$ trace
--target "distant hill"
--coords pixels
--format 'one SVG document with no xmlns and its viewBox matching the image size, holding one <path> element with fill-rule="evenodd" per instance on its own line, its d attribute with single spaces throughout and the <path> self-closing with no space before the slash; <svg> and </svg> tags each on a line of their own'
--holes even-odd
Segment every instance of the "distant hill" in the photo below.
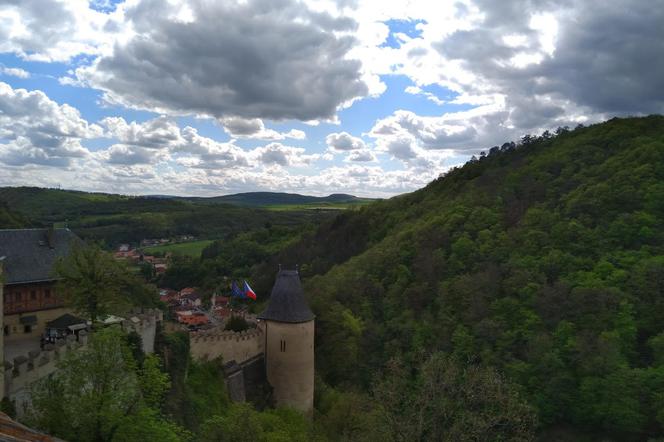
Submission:
<svg viewBox="0 0 664 442">
<path fill-rule="evenodd" d="M 205 198 L 183 198 L 188 200 L 207 203 L 221 203 L 246 206 L 253 206 L 257 207 L 264 206 L 291 205 L 316 205 L 339 204 L 357 204 L 372 201 L 371 199 L 363 198 L 359 198 L 355 196 L 346 194 L 333 194 L 324 197 L 320 197 L 297 194 L 276 192 L 248 192 L 229 195 Z"/>
<path fill-rule="evenodd" d="M 104 241 L 110 246 L 121 242 L 136 242 L 146 238 L 158 238 L 182 235 L 193 235 L 199 239 L 213 239 L 222 238 L 265 225 L 286 226 L 297 226 L 310 222 L 316 223 L 321 219 L 333 215 L 324 211 L 304 210 L 309 207 L 281 205 L 288 210 L 265 210 L 260 203 L 249 204 L 233 203 L 224 200 L 225 197 L 207 198 L 187 198 L 163 196 L 148 197 L 144 196 L 131 196 L 34 187 L 0 187 L 0 228 L 32 227 L 43 227 L 55 224 L 65 224 L 82 237 Z M 335 200 L 347 201 L 346 197 Z M 262 201 L 272 201 L 267 197 Z"/>
</svg>

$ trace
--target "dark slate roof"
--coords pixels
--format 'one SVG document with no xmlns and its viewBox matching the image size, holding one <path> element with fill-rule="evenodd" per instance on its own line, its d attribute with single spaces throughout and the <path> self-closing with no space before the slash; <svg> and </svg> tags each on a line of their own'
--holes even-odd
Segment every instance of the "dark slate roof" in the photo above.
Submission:
<svg viewBox="0 0 664 442">
<path fill-rule="evenodd" d="M 268 306 L 258 317 L 260 319 L 291 323 L 298 323 L 313 320 L 315 316 L 307 305 L 301 285 L 298 272 L 295 270 L 280 270 L 276 278 L 275 284 L 272 290 Z"/>
<path fill-rule="evenodd" d="M 0 258 L 5 257 L 2 263 L 3 267 L 4 284 L 12 284 L 53 280 L 52 269 L 54 263 L 57 258 L 67 255 L 72 241 L 79 241 L 78 237 L 68 229 L 6 229 L 8 230 L 0 230 Z M 51 233 L 49 242 L 49 230 Z"/>
<path fill-rule="evenodd" d="M 56 329 L 65 329 L 73 325 L 82 324 L 86 324 L 86 320 L 83 319 L 67 313 L 49 322 L 47 322 L 46 327 Z"/>
</svg>

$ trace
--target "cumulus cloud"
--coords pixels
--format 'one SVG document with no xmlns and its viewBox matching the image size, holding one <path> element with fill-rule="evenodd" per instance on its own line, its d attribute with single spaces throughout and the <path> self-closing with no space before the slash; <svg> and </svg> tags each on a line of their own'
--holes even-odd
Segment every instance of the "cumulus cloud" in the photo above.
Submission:
<svg viewBox="0 0 664 442">
<path fill-rule="evenodd" d="M 1 68 L 0 66 L 0 72 L 5 75 L 11 76 L 23 79 L 26 79 L 30 77 L 30 73 L 27 71 L 23 69 L 19 68 L 6 68 L 8 67 Z"/>
<path fill-rule="evenodd" d="M 25 59 L 39 61 L 67 61 L 76 55 L 96 53 L 108 37 L 107 27 L 110 17 L 90 8 L 88 0 L 9 0 L 0 3 L 0 52 L 13 52 Z"/>
<path fill-rule="evenodd" d="M 107 117 L 100 122 L 107 130 L 109 135 L 117 139 L 124 144 L 128 144 L 135 145 L 151 149 L 162 149 L 182 142 L 182 138 L 180 134 L 180 130 L 176 122 L 168 117 L 162 116 L 142 123 L 138 123 L 134 121 L 127 123 L 122 117 Z"/>
<path fill-rule="evenodd" d="M 156 151 L 152 149 L 134 145 L 115 144 L 105 151 L 102 156 L 108 163 L 124 165 L 154 164 L 164 160 L 168 157 L 166 153 L 162 151 Z"/>
<path fill-rule="evenodd" d="M 60 105 L 49 98 L 41 91 L 28 91 L 24 89 L 14 89 L 8 84 L 0 82 L 0 143 L 0 162 L 18 167 L 29 163 L 64 167 L 69 165 L 71 159 L 83 157 L 90 153 L 81 144 L 81 139 L 101 137 L 103 131 L 98 125 L 90 124 L 80 116 L 78 110 L 66 104 Z"/>
<path fill-rule="evenodd" d="M 664 78 L 657 74 L 664 66 L 661 55 L 664 51 L 663 37 L 664 3 L 660 0 L 648 4 L 624 0 L 612 2 L 599 9 L 585 3 L 515 0 L 501 3 L 476 1 L 486 18 L 475 27 L 457 31 L 433 45 L 444 58 L 459 62 L 461 67 L 474 75 L 475 81 L 461 87 L 463 93 L 471 95 L 493 93 L 503 95 L 509 115 L 504 123 L 526 131 L 577 121 L 581 115 L 594 121 L 609 115 L 658 112 L 664 111 L 664 95 L 651 93 L 664 87 Z"/>
<path fill-rule="evenodd" d="M 218 119 L 223 128 L 231 137 L 238 138 L 269 140 L 282 140 L 286 138 L 301 139 L 307 138 L 305 132 L 297 129 L 292 129 L 287 132 L 280 132 L 266 128 L 262 120 L 258 118 L 248 119 L 237 117 L 227 117 Z"/>
<path fill-rule="evenodd" d="M 346 132 L 341 132 L 339 133 L 331 133 L 326 136 L 326 143 L 329 149 L 333 152 L 345 152 L 363 149 L 366 147 L 364 142 L 362 139 L 353 136 Z"/>
<path fill-rule="evenodd" d="M 297 147 L 289 146 L 274 142 L 262 147 L 256 149 L 252 151 L 252 155 L 258 158 L 261 163 L 267 165 L 277 165 L 283 167 L 298 167 L 307 166 L 321 157 L 316 154 L 306 154 L 306 149 Z"/>
<path fill-rule="evenodd" d="M 362 149 L 364 150 L 359 150 L 351 152 L 345 159 L 346 162 L 373 162 L 377 161 L 376 155 L 371 151 L 367 149 Z"/>
<path fill-rule="evenodd" d="M 405 92 L 424 96 L 434 102 L 439 98 L 426 93 L 422 87 L 435 84 L 451 90 L 452 98 L 443 100 L 449 104 L 493 105 L 493 115 L 463 121 L 464 112 L 458 112 L 458 120 L 475 131 L 468 144 L 477 147 L 480 143 L 497 144 L 510 137 L 581 122 L 596 121 L 614 116 L 664 112 L 664 95 L 651 92 L 663 90 L 664 77 L 658 74 L 663 68 L 664 38 L 664 1 L 647 3 L 622 0 L 611 2 L 598 9 L 591 3 L 543 0 L 512 0 L 501 2 L 485 0 L 466 0 L 433 3 L 417 0 L 406 2 L 375 2 L 359 0 L 349 14 L 360 23 L 357 34 L 361 43 L 352 51 L 374 75 L 405 75 L 415 82 Z M 390 33 L 379 22 L 395 17 L 413 24 L 418 32 L 416 36 L 405 38 L 394 35 L 398 48 L 381 45 Z M 435 145 L 451 138 L 434 135 L 430 144 Z M 494 124 L 495 130 L 486 127 L 487 120 Z M 454 143 L 464 149 L 461 139 Z"/>
<path fill-rule="evenodd" d="M 401 110 L 397 111 L 392 115 L 376 122 L 369 134 L 379 140 L 379 144 L 387 151 L 399 158 L 406 156 L 412 157 L 413 153 L 409 146 L 416 145 L 428 150 L 453 149 L 461 151 L 466 150 L 473 150 L 478 148 L 478 130 L 490 130 L 488 126 L 492 121 L 486 117 L 497 115 L 498 109 L 492 106 L 482 112 L 475 111 L 462 113 L 449 113 L 439 117 L 423 117 L 409 111 Z"/>
<path fill-rule="evenodd" d="M 360 77 L 361 63 L 346 56 L 356 40 L 348 34 L 356 26 L 352 20 L 310 10 L 305 4 L 291 0 L 249 0 L 237 3 L 195 0 L 164 3 L 156 0 L 144 0 L 126 8 L 125 18 L 134 33 L 126 42 L 116 42 L 112 52 L 97 59 L 92 66 L 77 69 L 77 75 L 91 85 L 104 91 L 107 100 L 128 106 L 162 112 L 199 114 L 217 117 L 235 116 L 250 118 L 313 120 L 333 118 L 338 107 L 368 93 L 367 87 Z"/>
<path fill-rule="evenodd" d="M 217 141 L 207 137 L 201 136 L 195 128 L 187 126 L 182 131 L 182 135 L 185 141 L 183 144 L 174 147 L 174 152 L 185 154 L 178 161 L 182 164 L 192 167 L 203 169 L 224 169 L 236 167 L 249 167 L 249 161 L 247 153 L 241 148 L 232 143 L 225 143 Z"/>
</svg>

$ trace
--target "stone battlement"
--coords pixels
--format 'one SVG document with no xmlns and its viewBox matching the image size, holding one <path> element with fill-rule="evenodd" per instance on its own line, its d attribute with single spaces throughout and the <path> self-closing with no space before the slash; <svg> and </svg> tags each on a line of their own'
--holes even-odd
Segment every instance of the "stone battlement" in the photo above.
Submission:
<svg viewBox="0 0 664 442">
<path fill-rule="evenodd" d="M 29 402 L 29 388 L 31 384 L 51 374 L 57 370 L 57 364 L 68 352 L 77 350 L 86 346 L 88 337 L 86 331 L 80 331 L 78 342 L 75 336 L 71 335 L 55 344 L 47 344 L 43 350 L 34 350 L 14 358 L 13 361 L 4 361 L 4 381 L 5 395 L 15 401 L 17 411 L 21 416 Z"/>
<path fill-rule="evenodd" d="M 210 360 L 221 356 L 226 363 L 234 359 L 237 363 L 242 363 L 263 353 L 264 349 L 264 332 L 260 324 L 258 327 L 240 332 L 229 331 L 219 327 L 190 333 L 190 346 L 192 357 L 201 360 Z"/>
<path fill-rule="evenodd" d="M 228 330 L 224 330 L 220 327 L 211 329 L 198 331 L 190 333 L 190 339 L 192 343 L 197 342 L 195 343 L 219 340 L 233 340 L 237 341 L 251 339 L 258 337 L 263 335 L 263 330 L 259 327 L 253 328 L 239 332 Z"/>
<path fill-rule="evenodd" d="M 77 340 L 75 335 L 70 335 L 54 344 L 46 344 L 43 350 L 34 350 L 14 358 L 13 361 L 4 361 L 4 395 L 15 401 L 16 409 L 20 416 L 24 411 L 30 400 L 30 385 L 39 380 L 50 375 L 57 370 L 57 363 L 69 352 L 87 347 L 89 334 L 82 329 Z M 157 309 L 150 309 L 141 311 L 136 311 L 129 314 L 127 318 L 118 323 L 126 333 L 133 331 L 139 334 L 142 339 L 143 351 L 147 353 L 153 353 L 157 323 L 163 319 L 163 313 Z"/>
</svg>

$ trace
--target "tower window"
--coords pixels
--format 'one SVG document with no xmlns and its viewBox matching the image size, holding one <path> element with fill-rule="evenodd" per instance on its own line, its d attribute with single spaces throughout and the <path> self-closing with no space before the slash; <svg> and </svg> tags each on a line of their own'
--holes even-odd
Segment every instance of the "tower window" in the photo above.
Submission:
<svg viewBox="0 0 664 442">
<path fill-rule="evenodd" d="M 280 343 L 280 350 L 281 352 L 285 352 L 286 350 L 286 342 L 285 340 L 281 340 Z"/>
</svg>

